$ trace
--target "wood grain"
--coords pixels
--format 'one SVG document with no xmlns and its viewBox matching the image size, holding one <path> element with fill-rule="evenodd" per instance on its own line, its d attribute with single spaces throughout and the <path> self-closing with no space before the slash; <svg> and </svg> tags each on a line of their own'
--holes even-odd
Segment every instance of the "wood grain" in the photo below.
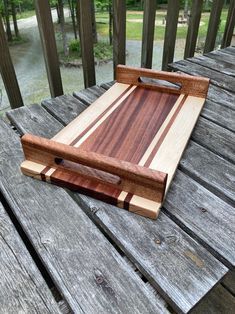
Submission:
<svg viewBox="0 0 235 314">
<path fill-rule="evenodd" d="M 125 161 L 115 158 L 84 150 L 80 148 L 73 147 L 40 137 L 34 136 L 26 133 L 21 139 L 22 146 L 26 160 L 27 160 L 48 166 L 56 168 L 64 169 L 65 165 L 61 161 L 64 160 L 83 165 L 92 168 L 110 173 L 116 176 L 120 177 L 121 181 L 114 185 L 109 182 L 105 182 L 115 188 L 157 201 L 162 202 L 165 190 L 167 175 L 163 173 Z M 81 175 L 85 179 L 91 179 L 89 174 L 81 173 L 80 169 L 73 167 L 69 167 L 69 169 Z M 102 181 L 94 177 L 94 180 L 99 182 Z M 56 162 L 56 158 L 60 160 L 59 164 Z"/>
<path fill-rule="evenodd" d="M 157 71 L 153 70 L 149 71 L 148 69 L 139 69 L 131 67 L 123 66 L 119 65 L 117 68 L 117 82 L 127 84 L 131 84 L 147 88 L 151 88 L 163 92 L 167 92 L 179 94 L 188 94 L 193 96 L 202 97 L 206 97 L 209 84 L 209 80 L 204 77 L 190 77 L 186 75 L 183 75 L 161 71 Z M 150 83 L 141 82 L 141 77 L 154 78 L 152 79 L 164 80 L 171 83 L 179 84 L 182 86 L 176 87 L 178 86 L 172 87 L 167 87 L 149 82 Z"/>
<path fill-rule="evenodd" d="M 1 203 L 0 204 L 0 257 L 1 261 L 0 266 L 0 273 L 1 277 L 0 284 L 1 313 L 61 313 L 52 294 L 38 269 L 37 269 L 35 264 L 6 212 Z"/>
</svg>

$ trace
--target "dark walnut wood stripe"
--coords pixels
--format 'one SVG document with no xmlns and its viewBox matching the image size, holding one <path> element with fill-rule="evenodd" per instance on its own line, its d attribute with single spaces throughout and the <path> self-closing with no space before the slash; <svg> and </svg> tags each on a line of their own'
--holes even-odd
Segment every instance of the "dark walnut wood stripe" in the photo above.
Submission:
<svg viewBox="0 0 235 314">
<path fill-rule="evenodd" d="M 124 92 L 120 94 L 120 95 L 107 109 L 92 122 L 77 138 L 72 141 L 69 145 L 72 146 L 76 145 L 76 144 L 91 128 L 96 125 L 96 124 L 109 110 L 113 108 L 122 97 L 134 86 L 132 85 L 130 85 Z"/>
<path fill-rule="evenodd" d="M 42 181 L 46 181 L 46 174 L 51 168 L 52 167 L 46 166 L 40 174 L 41 175 L 41 179 Z"/>
</svg>

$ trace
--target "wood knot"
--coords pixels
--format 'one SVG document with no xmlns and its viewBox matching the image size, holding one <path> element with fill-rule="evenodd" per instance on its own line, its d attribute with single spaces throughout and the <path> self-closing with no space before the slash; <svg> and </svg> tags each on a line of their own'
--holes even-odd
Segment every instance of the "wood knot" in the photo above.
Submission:
<svg viewBox="0 0 235 314">
<path fill-rule="evenodd" d="M 207 209 L 203 207 L 202 207 L 199 209 L 203 212 L 207 212 Z"/>
<path fill-rule="evenodd" d="M 98 284 L 102 284 L 104 282 L 104 278 L 101 276 L 96 276 L 96 281 Z"/>
</svg>

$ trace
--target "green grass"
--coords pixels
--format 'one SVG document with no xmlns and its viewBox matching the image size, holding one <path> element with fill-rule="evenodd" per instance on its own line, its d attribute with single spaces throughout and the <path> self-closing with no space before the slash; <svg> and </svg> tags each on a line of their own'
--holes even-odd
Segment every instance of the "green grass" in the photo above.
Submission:
<svg viewBox="0 0 235 314">
<path fill-rule="evenodd" d="M 133 19 L 137 19 L 141 20 L 143 18 L 143 14 L 139 14 L 127 12 L 126 35 L 128 40 L 142 40 L 142 26 L 143 28 L 142 22 L 133 22 L 127 21 Z M 98 12 L 96 15 L 97 25 L 97 29 L 98 33 L 102 36 L 108 36 L 108 13 L 104 12 Z M 165 16 L 165 12 L 161 10 L 162 11 L 157 12 L 156 16 L 156 20 L 161 24 L 156 26 L 155 27 L 155 31 L 154 40 L 164 40 L 165 28 L 162 24 L 161 26 L 162 21 Z M 206 36 L 209 20 L 209 13 L 202 13 L 201 22 L 199 29 L 199 38 L 205 38 Z M 187 25 L 181 26 L 183 27 L 178 27 L 177 32 L 177 38 L 181 39 L 186 38 L 188 26 Z M 219 33 L 222 33 L 224 31 L 227 15 L 227 9 L 223 9 L 221 16 L 221 22 L 219 30 Z"/>
<path fill-rule="evenodd" d="M 17 13 L 17 18 L 18 20 L 21 19 L 27 18 L 35 15 L 35 10 L 31 10 L 27 11 L 24 11 L 20 13 Z"/>
</svg>

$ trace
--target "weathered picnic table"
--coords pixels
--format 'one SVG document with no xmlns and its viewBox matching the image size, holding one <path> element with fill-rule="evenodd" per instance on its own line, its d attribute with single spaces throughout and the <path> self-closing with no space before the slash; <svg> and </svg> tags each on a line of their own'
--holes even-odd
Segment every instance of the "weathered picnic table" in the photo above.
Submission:
<svg viewBox="0 0 235 314">
<path fill-rule="evenodd" d="M 18 169 L 23 157 L 19 136 L 28 133 L 51 138 L 109 88 L 112 83 L 95 86 L 79 92 L 43 101 L 41 105 L 35 104 L 7 112 L 7 120 L 0 119 L 0 193 L 1 197 L 0 210 L 0 313 L 56 313 L 60 312 L 91 313 L 168 313 L 174 311 L 186 313 L 194 308 L 194 313 L 233 313 L 235 309 L 235 278 L 233 269 L 235 265 L 235 218 L 234 205 L 235 157 L 234 153 L 235 145 L 235 48 L 231 47 L 220 51 L 174 63 L 172 68 L 186 73 L 205 76 L 212 79 L 206 103 L 182 159 L 158 220 L 154 221 L 111 206 L 82 195 L 23 176 Z"/>
</svg>

